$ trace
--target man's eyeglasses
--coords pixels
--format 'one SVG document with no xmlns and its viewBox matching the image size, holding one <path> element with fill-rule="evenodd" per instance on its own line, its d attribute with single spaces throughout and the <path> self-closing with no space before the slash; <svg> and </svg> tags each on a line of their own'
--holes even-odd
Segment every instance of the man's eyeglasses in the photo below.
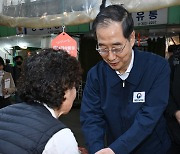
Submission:
<svg viewBox="0 0 180 154">
<path fill-rule="evenodd" d="M 97 46 L 96 47 L 97 52 L 98 51 L 100 55 L 105 56 L 107 56 L 109 54 L 109 50 L 110 51 L 114 54 L 122 53 L 125 47 L 126 47 L 127 39 L 124 46 L 116 47 L 114 47 L 110 49 L 105 48 L 101 48 Z"/>
</svg>

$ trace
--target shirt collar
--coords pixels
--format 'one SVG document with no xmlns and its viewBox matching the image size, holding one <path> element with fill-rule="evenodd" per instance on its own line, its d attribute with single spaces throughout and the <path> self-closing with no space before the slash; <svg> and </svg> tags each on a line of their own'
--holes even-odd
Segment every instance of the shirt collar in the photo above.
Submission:
<svg viewBox="0 0 180 154">
<path fill-rule="evenodd" d="M 46 105 L 46 104 L 43 104 L 50 112 L 51 113 L 53 117 L 57 119 L 56 114 L 55 116 L 55 111 L 51 108 Z"/>
<path fill-rule="evenodd" d="M 116 71 L 116 72 L 121 79 L 124 80 L 128 77 L 131 70 L 133 66 L 134 58 L 134 50 L 132 50 L 132 55 L 130 63 L 126 71 L 124 72 L 126 73 L 120 74 L 120 72 Z"/>
</svg>

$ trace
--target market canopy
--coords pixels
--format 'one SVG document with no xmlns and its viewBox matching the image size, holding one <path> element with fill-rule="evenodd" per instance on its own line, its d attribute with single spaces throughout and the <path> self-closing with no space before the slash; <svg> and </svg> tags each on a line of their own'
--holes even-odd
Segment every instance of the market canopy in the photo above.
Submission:
<svg viewBox="0 0 180 154">
<path fill-rule="evenodd" d="M 101 5 L 103 0 L 1 0 L 0 5 L 0 25 L 15 27 L 39 28 L 46 28 L 64 25 L 76 25 L 86 23 L 93 21 L 99 11 Z M 113 4 L 118 4 L 122 5 L 130 12 L 136 12 L 156 10 L 173 6 L 180 5 L 180 0 L 106 0 L 106 6 Z"/>
</svg>

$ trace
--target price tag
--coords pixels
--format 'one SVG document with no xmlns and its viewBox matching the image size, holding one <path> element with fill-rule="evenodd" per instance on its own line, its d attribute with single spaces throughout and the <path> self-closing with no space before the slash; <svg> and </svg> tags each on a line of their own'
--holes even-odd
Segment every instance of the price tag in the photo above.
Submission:
<svg viewBox="0 0 180 154">
<path fill-rule="evenodd" d="M 52 48 L 56 50 L 61 49 L 62 49 L 66 51 L 72 56 L 77 57 L 77 44 L 76 40 L 74 40 L 71 36 L 70 37 L 67 33 L 63 32 L 60 34 L 52 40 L 51 45 Z"/>
</svg>

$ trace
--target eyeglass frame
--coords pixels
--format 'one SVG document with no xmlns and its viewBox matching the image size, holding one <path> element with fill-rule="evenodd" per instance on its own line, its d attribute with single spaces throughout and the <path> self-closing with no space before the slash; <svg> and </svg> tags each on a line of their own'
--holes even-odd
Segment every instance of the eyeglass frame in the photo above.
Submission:
<svg viewBox="0 0 180 154">
<path fill-rule="evenodd" d="M 102 49 L 97 46 L 99 45 L 96 45 L 96 49 L 100 55 L 105 56 L 109 54 L 109 51 L 113 52 L 112 53 L 117 55 L 118 53 L 122 53 L 126 46 L 127 42 L 127 41 L 126 39 L 125 45 L 123 47 L 115 48 L 107 49 L 105 50 L 104 48 L 103 52 L 99 50 Z M 116 51 L 111 51 L 114 50 Z"/>
</svg>

